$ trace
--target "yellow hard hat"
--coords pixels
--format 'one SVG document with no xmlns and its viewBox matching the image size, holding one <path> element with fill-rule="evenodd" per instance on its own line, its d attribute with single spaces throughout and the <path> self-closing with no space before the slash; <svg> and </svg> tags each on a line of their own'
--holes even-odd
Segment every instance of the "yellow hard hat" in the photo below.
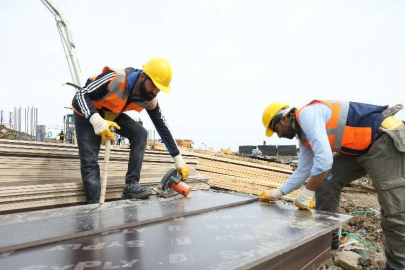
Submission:
<svg viewBox="0 0 405 270">
<path fill-rule="evenodd" d="M 169 63 L 166 59 L 162 58 L 154 58 L 142 66 L 143 70 L 151 79 L 155 85 L 159 90 L 164 92 L 166 93 L 170 93 L 170 84 L 172 77 L 172 69 Z"/>
<path fill-rule="evenodd" d="M 262 121 L 264 126 L 266 130 L 266 136 L 271 137 L 274 133 L 269 127 L 269 125 L 271 121 L 274 117 L 280 110 L 289 108 L 291 106 L 278 102 L 274 102 L 265 108 L 265 109 L 262 116 Z"/>
</svg>

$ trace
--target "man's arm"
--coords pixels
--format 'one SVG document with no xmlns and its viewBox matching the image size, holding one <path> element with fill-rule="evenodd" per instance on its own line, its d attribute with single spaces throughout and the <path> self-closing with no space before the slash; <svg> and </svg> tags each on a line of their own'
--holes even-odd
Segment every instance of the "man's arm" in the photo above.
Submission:
<svg viewBox="0 0 405 270">
<path fill-rule="evenodd" d="M 99 99 L 108 93 L 108 85 L 114 76 L 114 72 L 108 71 L 99 75 L 94 79 L 89 78 L 86 83 L 85 87 L 82 89 L 77 91 L 72 104 L 75 111 L 83 116 L 88 120 L 94 113 L 98 113 L 98 111 L 93 104 L 93 100 Z"/>
<path fill-rule="evenodd" d="M 285 194 L 287 194 L 294 190 L 298 189 L 305 181 L 309 178 L 313 164 L 313 157 L 314 157 L 312 149 L 304 144 L 300 143 L 300 150 L 297 169 L 290 177 L 285 183 L 280 186 L 280 190 Z"/>
<path fill-rule="evenodd" d="M 311 176 L 307 184 L 296 197 L 295 204 L 299 209 L 310 210 L 314 205 L 313 197 L 316 189 L 319 187 L 326 177 L 333 163 L 333 157 L 326 130 L 326 124 L 329 120 L 331 116 L 331 112 L 330 108 L 323 104 L 314 104 L 303 109 L 300 115 L 300 120 L 302 131 L 306 134 L 314 155 L 314 165 L 311 171 Z"/>
<path fill-rule="evenodd" d="M 173 158 L 175 163 L 175 166 L 178 172 L 182 174 L 182 179 L 184 180 L 188 178 L 189 174 L 189 169 L 187 165 L 184 161 L 176 143 L 169 129 L 166 121 L 161 111 L 159 104 L 157 104 L 155 108 L 147 111 L 147 112 L 151 119 L 157 131 L 169 152 Z"/>
<path fill-rule="evenodd" d="M 264 190 L 259 196 L 259 201 L 270 201 L 275 200 L 286 194 L 290 193 L 292 191 L 297 189 L 307 180 L 310 175 L 311 169 L 313 165 L 313 153 L 311 148 L 305 145 L 300 142 L 300 150 L 297 169 L 289 178 L 286 182 L 282 184 L 279 188 L 271 190 Z"/>
<path fill-rule="evenodd" d="M 108 91 L 108 83 L 112 80 L 114 76 L 114 72 L 108 71 L 98 75 L 95 79 L 90 78 L 88 79 L 84 88 L 77 91 L 77 92 L 73 100 L 72 106 L 76 113 L 77 113 L 89 120 L 92 125 L 94 129 L 95 134 L 101 136 L 103 141 L 106 142 L 107 136 L 111 141 L 115 141 L 115 136 L 110 130 L 111 125 L 119 130 L 120 128 L 115 122 L 109 121 L 100 116 L 97 109 L 93 104 L 93 100 L 97 100 L 105 96 Z"/>
<path fill-rule="evenodd" d="M 311 176 L 307 184 L 306 188 L 312 191 L 316 190 L 326 177 L 333 164 L 333 155 L 326 130 L 326 122 L 330 119 L 331 113 L 330 109 L 325 104 L 314 104 L 302 110 L 300 116 L 300 120 L 302 127 L 302 129 L 306 135 L 314 154 L 314 165 L 311 170 Z"/>
<path fill-rule="evenodd" d="M 307 189 L 311 191 L 316 191 L 317 189 L 322 183 L 327 176 L 329 172 L 330 171 L 326 171 L 320 174 L 311 176 L 306 186 Z"/>
<path fill-rule="evenodd" d="M 174 157 L 180 154 L 180 152 L 176 143 L 170 131 L 165 118 L 162 113 L 161 109 L 158 103 L 154 109 L 150 110 L 146 110 L 156 129 L 158 133 L 169 152 L 172 157 Z"/>
</svg>

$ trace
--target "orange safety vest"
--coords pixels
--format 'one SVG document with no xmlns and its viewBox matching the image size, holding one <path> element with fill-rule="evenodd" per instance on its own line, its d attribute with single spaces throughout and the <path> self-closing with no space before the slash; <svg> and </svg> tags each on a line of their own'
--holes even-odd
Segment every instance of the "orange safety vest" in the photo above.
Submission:
<svg viewBox="0 0 405 270">
<path fill-rule="evenodd" d="M 153 110 L 157 105 L 157 99 L 155 98 L 150 101 L 134 101 L 128 104 L 127 105 L 128 95 L 126 90 L 127 82 L 127 77 L 125 71 L 121 69 L 115 69 L 108 67 L 104 67 L 102 72 L 111 71 L 115 73 L 112 80 L 109 83 L 107 87 L 109 92 L 101 98 L 93 101 L 93 105 L 98 109 L 106 108 L 117 114 L 125 111 L 134 110 L 140 112 L 144 109 Z"/>
<path fill-rule="evenodd" d="M 295 115 L 299 125 L 299 115 L 303 108 L 314 103 L 323 103 L 331 109 L 332 113 L 330 120 L 326 124 L 326 129 L 329 141 L 332 151 L 341 152 L 345 154 L 356 155 L 367 153 L 372 144 L 377 137 L 379 128 L 384 118 L 382 112 L 388 108 L 388 106 L 379 106 L 355 102 L 339 101 L 326 101 L 314 100 L 296 111 Z M 309 142 L 301 138 L 301 142 L 308 146 L 311 146 Z"/>
</svg>

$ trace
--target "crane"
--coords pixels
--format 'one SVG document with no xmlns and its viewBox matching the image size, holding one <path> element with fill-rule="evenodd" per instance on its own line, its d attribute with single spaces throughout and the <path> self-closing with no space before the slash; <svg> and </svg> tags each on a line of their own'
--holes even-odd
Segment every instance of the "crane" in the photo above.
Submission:
<svg viewBox="0 0 405 270">
<path fill-rule="evenodd" d="M 65 54 L 68 64 L 70 72 L 72 77 L 73 83 L 77 85 L 81 85 L 80 80 L 80 66 L 75 51 L 75 45 L 73 41 L 71 33 L 69 29 L 68 23 L 62 14 L 56 6 L 51 0 L 41 0 L 42 2 L 47 8 L 55 17 L 56 23 L 60 36 Z"/>
</svg>

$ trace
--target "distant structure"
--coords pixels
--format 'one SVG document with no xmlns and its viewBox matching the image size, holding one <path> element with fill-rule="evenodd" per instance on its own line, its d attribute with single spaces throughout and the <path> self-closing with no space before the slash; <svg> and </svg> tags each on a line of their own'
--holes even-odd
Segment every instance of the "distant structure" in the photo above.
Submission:
<svg viewBox="0 0 405 270">
<path fill-rule="evenodd" d="M 263 155 L 274 156 L 278 155 L 277 154 L 277 146 L 275 145 L 259 145 L 258 147 L 260 151 L 261 151 Z"/>
<path fill-rule="evenodd" d="M 296 145 L 280 145 L 278 146 L 277 147 L 277 154 L 280 156 L 297 156 L 297 149 Z"/>
<path fill-rule="evenodd" d="M 251 155 L 253 149 L 256 149 L 256 146 L 254 145 L 247 145 L 243 146 L 239 146 L 239 152 L 240 154 L 244 154 Z"/>
<path fill-rule="evenodd" d="M 263 144 L 265 145 L 249 145 L 239 146 L 239 153 L 242 154 L 251 155 L 253 150 L 257 148 L 262 152 L 262 155 L 271 156 L 297 156 L 298 152 L 296 145 L 267 145 Z"/>
<path fill-rule="evenodd" d="M 74 119 L 73 114 L 68 114 L 64 116 L 63 121 L 64 128 L 63 129 L 65 134 L 65 138 L 64 139 L 67 143 L 74 144 L 75 142 L 75 130 Z"/>
<path fill-rule="evenodd" d="M 46 134 L 46 126 L 44 125 L 37 125 L 36 128 L 36 141 L 45 142 Z"/>
</svg>

